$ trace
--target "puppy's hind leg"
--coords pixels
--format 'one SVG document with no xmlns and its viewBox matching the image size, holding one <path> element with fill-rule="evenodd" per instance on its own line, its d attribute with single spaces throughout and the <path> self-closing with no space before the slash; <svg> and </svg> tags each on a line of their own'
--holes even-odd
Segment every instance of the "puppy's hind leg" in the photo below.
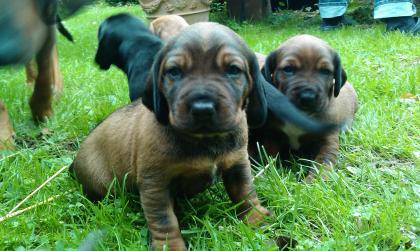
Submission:
<svg viewBox="0 0 420 251">
<path fill-rule="evenodd" d="M 55 75 L 54 70 L 54 64 L 55 60 L 52 54 L 55 44 L 55 27 L 50 25 L 47 38 L 43 46 L 40 51 L 36 56 L 36 60 L 38 68 L 38 74 L 35 81 L 34 91 L 29 103 L 31 108 L 32 114 L 34 121 L 39 122 L 43 122 L 48 117 L 52 114 L 52 97 L 54 85 L 52 77 Z"/>
<path fill-rule="evenodd" d="M 98 159 L 91 161 L 87 160 L 83 155 L 77 157 L 71 165 L 69 169 L 71 175 L 81 183 L 83 191 L 87 198 L 93 201 L 100 201 L 107 195 L 108 189 L 111 184 L 113 180 L 113 176 L 103 168 L 102 161 Z M 91 160 L 95 158 L 90 158 Z"/>
</svg>

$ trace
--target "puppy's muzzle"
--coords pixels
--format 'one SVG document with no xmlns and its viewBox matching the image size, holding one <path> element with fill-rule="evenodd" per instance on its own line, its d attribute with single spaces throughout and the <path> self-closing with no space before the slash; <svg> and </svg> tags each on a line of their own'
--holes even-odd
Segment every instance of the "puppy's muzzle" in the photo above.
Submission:
<svg viewBox="0 0 420 251">
<path fill-rule="evenodd" d="M 218 130 L 217 122 L 218 118 L 217 101 L 216 97 L 208 90 L 203 91 L 192 92 L 188 95 L 187 102 L 188 111 L 193 127 L 202 132 L 209 131 L 209 132 Z"/>
<path fill-rule="evenodd" d="M 314 84 L 309 85 L 297 86 L 288 91 L 287 90 L 287 95 L 296 106 L 300 109 L 306 112 L 313 113 L 317 113 L 324 109 L 325 103 L 322 99 L 321 94 L 322 96 L 322 91 L 319 87 Z"/>
<path fill-rule="evenodd" d="M 213 120 L 216 113 L 216 106 L 214 102 L 210 100 L 206 99 L 198 99 L 190 103 L 190 112 L 192 115 L 195 122 L 199 124 L 200 123 L 208 123 L 212 121 Z"/>
<path fill-rule="evenodd" d="M 226 133 L 230 131 L 235 126 L 234 117 L 234 110 L 235 110 L 227 99 L 220 97 L 223 96 L 216 88 L 209 86 L 207 88 L 199 87 L 197 89 L 186 91 L 183 96 L 183 101 L 179 103 L 178 109 L 175 109 L 174 124 L 176 128 L 185 132 L 192 134 L 197 134 L 209 136 Z"/>
<path fill-rule="evenodd" d="M 299 102 L 302 107 L 312 107 L 316 105 L 317 103 L 318 98 L 318 94 L 315 90 L 308 88 L 306 88 L 302 90 L 297 94 Z"/>
</svg>

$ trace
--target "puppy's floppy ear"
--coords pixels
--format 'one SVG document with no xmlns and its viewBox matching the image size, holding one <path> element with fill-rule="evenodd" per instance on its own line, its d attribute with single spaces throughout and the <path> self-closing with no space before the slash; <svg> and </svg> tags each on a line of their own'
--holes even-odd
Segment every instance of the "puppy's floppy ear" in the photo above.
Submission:
<svg viewBox="0 0 420 251">
<path fill-rule="evenodd" d="M 161 83 L 162 79 L 160 70 L 164 52 L 160 51 L 156 57 L 153 63 L 146 85 L 144 95 L 142 98 L 142 103 L 150 110 L 155 113 L 156 118 L 160 124 L 167 125 L 169 122 L 169 110 L 167 102 L 159 88 L 159 84 Z"/>
<path fill-rule="evenodd" d="M 276 51 L 274 51 L 270 53 L 266 59 L 263 67 L 261 71 L 266 81 L 267 81 L 272 84 L 274 84 L 273 78 L 272 74 L 274 74 L 274 72 L 276 64 Z"/>
<path fill-rule="evenodd" d="M 334 66 L 334 81 L 335 79 L 334 88 L 334 95 L 336 98 L 339 94 L 340 90 L 347 80 L 347 76 L 343 68 L 342 67 L 341 60 L 339 56 L 335 51 L 334 54 L 333 62 Z"/>
<path fill-rule="evenodd" d="M 111 64 L 115 64 L 117 57 L 117 51 L 119 48 L 119 43 L 116 38 L 114 38 L 111 31 L 112 27 L 103 22 L 99 28 L 98 33 L 98 48 L 95 57 L 95 62 L 99 65 L 101 70 L 107 70 L 110 68 Z"/>
<path fill-rule="evenodd" d="M 252 78 L 253 84 L 252 89 L 248 97 L 249 101 L 246 112 L 247 112 L 247 120 L 249 127 L 254 128 L 262 126 L 265 122 L 267 117 L 267 104 L 265 92 L 263 85 L 264 82 L 266 82 L 259 69 L 259 65 L 255 54 L 253 54 L 249 60 L 250 72 Z"/>
</svg>

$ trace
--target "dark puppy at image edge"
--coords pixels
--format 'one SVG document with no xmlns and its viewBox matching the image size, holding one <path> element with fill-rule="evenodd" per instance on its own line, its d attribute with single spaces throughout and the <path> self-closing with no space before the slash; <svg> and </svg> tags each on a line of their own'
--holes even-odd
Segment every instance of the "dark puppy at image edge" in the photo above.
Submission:
<svg viewBox="0 0 420 251">
<path fill-rule="evenodd" d="M 236 34 L 226 27 L 213 23 L 200 23 L 185 28 L 175 40 L 170 40 L 155 58 L 142 100 L 137 101 L 114 112 L 91 132 L 82 145 L 78 154 L 72 165 L 72 169 L 81 183 L 86 194 L 93 199 L 101 199 L 106 195 L 108 187 L 115 176 L 121 183 L 126 174 L 126 187 L 128 191 L 139 191 L 143 210 L 151 233 L 151 249 L 157 248 L 161 250 L 166 243 L 170 250 L 185 250 L 186 246 L 180 232 L 178 222 L 173 209 L 174 198 L 178 195 L 193 195 L 202 191 L 213 182 L 216 175 L 221 176 L 227 192 L 232 201 L 239 204 L 238 215 L 250 223 L 259 223 L 269 212 L 261 206 L 253 187 L 247 150 L 248 134 L 248 125 L 257 126 L 264 123 L 267 109 L 262 84 L 263 79 L 254 54 Z"/>
<path fill-rule="evenodd" d="M 357 97 L 354 89 L 347 81 L 346 73 L 342 67 L 340 58 L 336 51 L 329 46 L 325 41 L 310 35 L 300 35 L 291 38 L 283 43 L 267 57 L 263 70 L 265 78 L 289 98 L 291 102 L 308 115 L 323 122 L 342 125 L 342 131 L 350 128 L 357 109 Z M 256 129 L 250 132 L 250 150 L 253 156 L 257 155 L 256 142 L 260 143 L 270 155 L 280 154 L 281 159 L 289 159 L 291 152 L 302 158 L 312 160 L 331 168 L 336 162 L 339 145 L 339 129 L 326 133 L 311 133 L 282 120 L 274 118 L 269 114 L 267 122 L 264 127 Z M 312 169 L 307 177 L 308 181 L 312 180 L 316 171 Z"/>
<path fill-rule="evenodd" d="M 52 101 L 53 91 L 59 92 L 61 89 L 61 76 L 59 71 L 56 44 L 56 29 L 58 24 L 58 29 L 66 38 L 71 39 L 70 33 L 66 30 L 58 16 L 58 9 L 67 10 L 69 16 L 90 2 L 87 0 L 68 1 L 44 0 L 0 0 L 0 66 L 16 64 L 27 64 L 27 77 L 28 82 L 34 82 L 34 92 L 29 102 L 34 121 L 39 122 L 43 121 L 52 114 Z M 29 63 L 34 57 L 37 69 L 36 71 Z"/>
<path fill-rule="evenodd" d="M 162 40 L 155 35 L 138 19 L 128 14 L 119 14 L 110 17 L 101 23 L 98 33 L 98 48 L 95 58 L 95 62 L 104 70 L 108 70 L 112 64 L 124 71 L 128 79 L 130 100 L 133 101 L 144 95 L 144 86 L 155 57 L 163 45 Z"/>
</svg>

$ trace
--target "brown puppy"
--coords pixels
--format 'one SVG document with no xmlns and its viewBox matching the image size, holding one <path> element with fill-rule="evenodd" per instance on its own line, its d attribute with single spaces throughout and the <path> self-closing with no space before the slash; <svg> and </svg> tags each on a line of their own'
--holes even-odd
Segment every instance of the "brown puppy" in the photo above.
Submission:
<svg viewBox="0 0 420 251">
<path fill-rule="evenodd" d="M 220 174 L 227 192 L 234 203 L 241 203 L 238 208 L 239 215 L 251 223 L 260 222 L 268 212 L 260 203 L 253 187 L 247 150 L 248 132 L 248 124 L 252 126 L 260 125 L 265 121 L 266 107 L 262 85 L 263 78 L 260 73 L 255 55 L 235 33 L 225 26 L 213 23 L 197 23 L 186 28 L 175 38 L 169 41 L 156 56 L 142 101 L 137 101 L 118 110 L 112 114 L 92 131 L 82 145 L 72 167 L 88 196 L 93 199 L 102 199 L 115 176 L 121 185 L 125 178 L 126 189 L 130 191 L 139 191 L 142 205 L 152 238 L 150 248 L 162 250 L 166 242 L 171 250 L 182 250 L 186 249 L 173 208 L 175 195 L 193 195 L 202 191 L 213 182 L 216 174 Z"/>
<path fill-rule="evenodd" d="M 321 121 L 342 124 L 344 128 L 350 128 L 354 115 L 357 109 L 357 96 L 352 86 L 346 80 L 346 73 L 342 68 L 339 55 L 324 41 L 316 37 L 308 35 L 300 35 L 291 38 L 285 42 L 276 50 L 271 53 L 266 60 L 263 71 L 266 79 L 289 98 L 301 111 Z M 334 165 L 336 161 L 339 144 L 339 131 L 335 130 L 331 133 L 319 135 L 310 134 L 288 123 L 274 119 L 269 116 L 268 120 L 265 126 L 250 133 L 250 148 L 256 154 L 256 141 L 263 145 L 268 153 L 272 155 L 280 154 L 283 159 L 287 159 L 291 150 L 296 152 L 298 156 L 315 161 L 321 164 Z M 313 178 L 314 173 L 310 172 L 308 180 Z"/>
<path fill-rule="evenodd" d="M 166 15 L 158 18 L 152 21 L 149 28 L 151 31 L 163 40 L 166 41 L 175 36 L 183 29 L 187 27 L 189 25 L 186 21 L 185 19 L 180 16 L 176 15 Z"/>
</svg>

